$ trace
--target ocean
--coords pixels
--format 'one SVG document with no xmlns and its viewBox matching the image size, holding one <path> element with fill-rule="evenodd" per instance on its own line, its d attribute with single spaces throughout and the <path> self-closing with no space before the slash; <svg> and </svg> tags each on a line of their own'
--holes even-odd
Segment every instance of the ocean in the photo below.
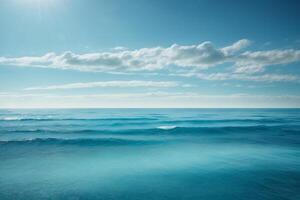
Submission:
<svg viewBox="0 0 300 200">
<path fill-rule="evenodd" d="M 172 199 L 212 200 L 300 200 L 300 109 L 31 109 L 1 109 L 0 114 L 0 200 L 75 199 L 151 200 Z"/>
</svg>

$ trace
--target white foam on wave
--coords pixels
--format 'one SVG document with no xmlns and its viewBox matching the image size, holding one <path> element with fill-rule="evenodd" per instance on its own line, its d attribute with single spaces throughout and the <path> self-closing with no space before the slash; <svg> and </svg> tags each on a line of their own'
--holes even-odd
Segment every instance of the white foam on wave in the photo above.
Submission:
<svg viewBox="0 0 300 200">
<path fill-rule="evenodd" d="M 162 126 L 156 127 L 159 129 L 168 130 L 176 128 L 176 126 L 172 125 L 174 126 L 170 125 L 164 125 L 166 126 Z"/>
<path fill-rule="evenodd" d="M 13 121 L 18 120 L 22 120 L 22 118 L 18 117 L 5 117 L 1 120 L 8 121 Z"/>
</svg>

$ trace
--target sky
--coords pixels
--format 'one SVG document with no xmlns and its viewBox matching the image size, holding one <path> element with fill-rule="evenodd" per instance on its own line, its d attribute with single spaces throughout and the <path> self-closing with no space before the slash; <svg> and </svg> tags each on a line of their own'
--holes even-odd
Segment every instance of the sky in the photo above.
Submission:
<svg viewBox="0 0 300 200">
<path fill-rule="evenodd" d="M 263 107 L 278 108 L 289 108 L 300 107 L 300 2 L 289 0 L 254 0 L 250 1 L 220 0 L 97 0 L 0 0 L 0 108 L 117 108 L 124 107 L 167 108 L 171 107 L 192 108 L 259 108 Z"/>
</svg>

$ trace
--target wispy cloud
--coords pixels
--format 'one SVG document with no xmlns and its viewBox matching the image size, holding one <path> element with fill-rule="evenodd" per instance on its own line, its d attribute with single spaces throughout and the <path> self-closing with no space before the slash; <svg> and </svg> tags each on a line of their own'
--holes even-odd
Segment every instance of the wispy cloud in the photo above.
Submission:
<svg viewBox="0 0 300 200">
<path fill-rule="evenodd" d="M 239 73 L 253 73 L 260 72 L 264 70 L 266 66 L 290 63 L 300 61 L 300 50 L 297 50 L 290 49 L 286 50 L 273 50 L 267 51 L 245 52 L 239 55 L 236 59 L 235 63 L 236 69 L 235 71 Z"/>
<path fill-rule="evenodd" d="M 253 75 L 234 73 L 212 73 L 210 74 L 195 74 L 195 76 L 201 79 L 205 80 L 209 80 L 213 81 L 216 80 L 220 81 L 229 80 L 237 80 L 248 81 L 267 82 L 299 82 L 300 80 L 299 76 L 291 75 L 269 74 L 257 75 Z"/>
<path fill-rule="evenodd" d="M 221 81 L 234 80 L 245 81 L 266 82 L 289 82 L 300 83 L 300 78 L 298 75 L 286 74 L 276 74 L 272 73 L 268 74 L 254 74 L 230 72 L 209 73 L 189 72 L 187 73 L 173 73 L 170 75 L 174 76 L 191 77 L 195 77 L 203 80 L 212 81 Z"/>
<path fill-rule="evenodd" d="M 48 90 L 67 89 L 71 89 L 90 88 L 95 88 L 100 87 L 98 88 L 109 87 L 129 88 L 132 87 L 156 87 L 161 88 L 176 87 L 180 85 L 176 82 L 168 81 L 142 81 L 135 80 L 131 81 L 105 81 L 95 82 L 75 83 L 59 85 L 53 85 L 41 87 L 31 87 L 23 89 L 25 90 Z"/>
</svg>

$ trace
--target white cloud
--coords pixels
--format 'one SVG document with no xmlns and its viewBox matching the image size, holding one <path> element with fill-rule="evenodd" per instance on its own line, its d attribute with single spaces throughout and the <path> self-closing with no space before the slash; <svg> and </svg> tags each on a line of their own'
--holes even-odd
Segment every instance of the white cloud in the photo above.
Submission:
<svg viewBox="0 0 300 200">
<path fill-rule="evenodd" d="M 249 81 L 268 82 L 277 82 L 281 81 L 286 82 L 299 82 L 300 80 L 299 76 L 291 75 L 269 74 L 259 75 L 255 75 L 232 73 L 213 73 L 211 74 L 194 74 L 199 78 L 205 80 L 212 80 L 210 81 L 216 80 L 220 81 L 229 80 L 240 80 Z"/>
<path fill-rule="evenodd" d="M 237 52 L 246 47 L 250 45 L 252 43 L 249 40 L 245 39 L 241 39 L 230 46 L 225 47 L 221 50 L 227 55 L 230 55 Z"/>
<path fill-rule="evenodd" d="M 100 52 L 84 54 L 76 54 L 72 52 L 65 52 L 59 55 L 53 53 L 49 53 L 43 56 L 37 57 L 22 57 L 14 58 L 0 57 L 0 64 L 14 65 L 19 66 L 44 67 L 62 69 L 70 69 L 84 71 L 145 71 L 149 71 L 158 70 L 173 65 L 179 67 L 187 67 L 203 69 L 229 61 L 233 55 L 231 55 L 249 44 L 249 40 L 243 39 L 229 46 L 218 49 L 210 42 L 206 42 L 196 45 L 183 46 L 175 44 L 166 48 L 161 47 L 145 48 L 134 50 L 128 50 L 124 48 L 117 48 L 117 51 Z"/>
<path fill-rule="evenodd" d="M 113 50 L 117 51 L 121 51 L 130 50 L 128 48 L 121 46 L 116 46 L 118 47 L 114 47 Z"/>
<path fill-rule="evenodd" d="M 290 63 L 300 61 L 300 50 L 297 50 L 290 49 L 286 50 L 277 50 L 263 51 L 249 52 L 245 52 L 239 55 L 236 59 L 235 64 L 236 68 L 236 72 L 241 73 L 254 73 L 263 71 L 266 66 Z"/>
<path fill-rule="evenodd" d="M 242 39 L 230 45 L 219 48 L 215 47 L 211 42 L 207 41 L 200 44 L 183 46 L 175 44 L 168 47 L 163 47 L 143 48 L 134 50 L 130 50 L 123 47 L 117 47 L 110 51 L 99 52 L 83 54 L 77 54 L 69 51 L 61 54 L 49 53 L 43 56 L 29 57 L 0 57 L 0 64 L 5 65 L 9 65 L 29 67 L 37 67 L 74 70 L 94 72 L 127 73 L 138 72 L 144 71 L 148 73 L 157 72 L 162 69 L 168 69 L 171 73 L 180 69 L 188 71 L 198 71 L 226 63 L 232 63 L 234 67 L 234 73 L 247 74 L 251 74 L 263 72 L 266 67 L 274 65 L 281 65 L 300 61 L 300 50 L 290 49 L 283 50 L 277 49 L 262 51 L 241 51 L 251 43 L 248 39 Z"/>
<path fill-rule="evenodd" d="M 175 87 L 180 85 L 176 82 L 166 81 L 139 81 L 135 80 L 133 81 L 109 81 L 93 82 L 79 83 L 75 83 L 59 85 L 54 85 L 42 87 L 31 87 L 23 89 L 25 90 L 47 90 L 66 89 L 70 89 L 89 88 L 94 88 L 101 87 L 99 88 L 108 87 L 118 87 L 122 88 L 135 87 L 158 87 L 160 88 Z"/>
<path fill-rule="evenodd" d="M 239 73 L 229 72 L 209 73 L 190 72 L 188 73 L 174 73 L 170 75 L 174 76 L 191 77 L 196 77 L 203 80 L 214 81 L 238 80 L 243 81 L 247 81 L 266 82 L 296 82 L 300 83 L 300 78 L 298 75 L 286 74 L 257 74 Z"/>
</svg>

